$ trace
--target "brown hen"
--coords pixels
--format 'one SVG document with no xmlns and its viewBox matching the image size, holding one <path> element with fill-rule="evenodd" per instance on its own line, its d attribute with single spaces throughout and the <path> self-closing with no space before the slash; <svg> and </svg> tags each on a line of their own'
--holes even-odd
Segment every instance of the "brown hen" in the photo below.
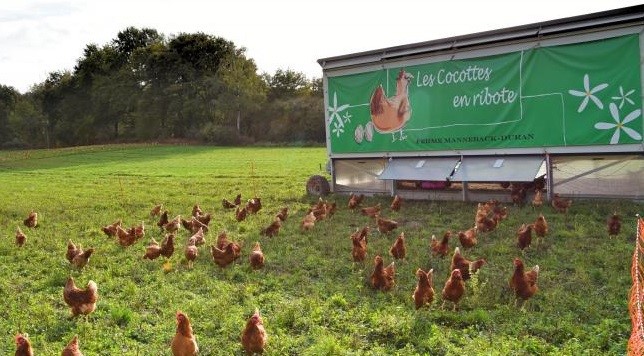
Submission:
<svg viewBox="0 0 644 356">
<path fill-rule="evenodd" d="M 258 309 L 256 309 L 253 315 L 248 320 L 245 327 L 242 332 L 241 339 L 242 346 L 247 354 L 252 354 L 257 353 L 262 354 L 266 346 L 268 337 L 265 329 L 263 325 L 263 321 Z"/>
<path fill-rule="evenodd" d="M 87 315 L 93 312 L 96 308 L 96 303 L 98 299 L 97 286 L 95 282 L 91 280 L 88 283 L 86 289 L 80 289 L 75 285 L 73 277 L 69 276 L 63 291 L 63 298 L 66 304 L 70 307 L 72 316 L 76 316 L 80 314 Z"/>
<path fill-rule="evenodd" d="M 412 296 L 412 298 L 414 301 L 416 309 L 419 309 L 424 306 L 430 306 L 433 301 L 435 293 L 433 287 L 433 269 L 431 269 L 427 272 L 426 272 L 419 268 L 416 272 L 417 279 L 418 279 L 416 288 Z"/>
<path fill-rule="evenodd" d="M 447 300 L 453 303 L 453 310 L 454 312 L 457 308 L 460 300 L 465 292 L 465 285 L 461 273 L 459 269 L 453 269 L 450 276 L 446 282 L 442 291 L 442 295 L 443 301 L 441 309 L 443 309 Z"/>
<path fill-rule="evenodd" d="M 374 259 L 374 269 L 371 275 L 370 279 L 371 285 L 374 289 L 384 291 L 388 291 L 394 286 L 395 282 L 394 280 L 395 276 L 395 264 L 393 261 L 386 267 L 384 267 L 384 263 L 382 258 L 380 255 L 376 255 Z"/>
<path fill-rule="evenodd" d="M 177 326 L 175 334 L 171 342 L 171 349 L 174 356 L 196 356 L 199 350 L 188 316 L 180 311 L 176 311 L 176 320 Z"/>
<path fill-rule="evenodd" d="M 79 346 L 78 335 L 75 335 L 66 346 L 63 350 L 61 354 L 61 356 L 83 356 L 82 352 L 80 350 Z"/>
</svg>

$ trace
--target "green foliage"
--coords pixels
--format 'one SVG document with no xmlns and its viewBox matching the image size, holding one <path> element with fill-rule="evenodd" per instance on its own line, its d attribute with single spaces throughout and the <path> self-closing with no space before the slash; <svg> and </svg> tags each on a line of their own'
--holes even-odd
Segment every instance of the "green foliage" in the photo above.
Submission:
<svg viewBox="0 0 644 356">
<path fill-rule="evenodd" d="M 222 142 L 223 137 L 212 138 L 212 126 L 238 126 L 241 135 L 227 136 L 228 142 L 242 145 L 255 140 L 272 140 L 280 142 L 314 141 L 320 143 L 325 141 L 321 79 L 309 81 L 302 73 L 278 69 L 273 77 L 267 74 L 258 75 L 255 62 L 247 57 L 245 48 L 237 48 L 234 43 L 223 38 L 203 33 L 180 33 L 167 38 L 153 29 L 128 27 L 106 45 L 87 44 L 73 71 L 53 71 L 44 82 L 35 85 L 30 92 L 22 96 L 12 88 L 0 86 L 0 138 L 4 148 L 45 148 L 106 143 L 135 142 L 148 142 L 157 140 L 190 141 L 201 138 L 205 143 Z M 33 107 L 15 105 L 28 97 L 25 102 Z"/>
<path fill-rule="evenodd" d="M 642 205 L 626 201 L 574 201 L 567 222 L 548 205 L 540 209 L 509 207 L 510 215 L 494 232 L 480 235 L 478 245 L 462 252 L 467 259 L 485 258 L 488 263 L 466 283 L 466 293 L 456 312 L 440 309 L 442 288 L 449 273 L 450 258 L 432 257 L 428 248 L 431 235 L 470 227 L 476 208 L 476 202 L 405 201 L 399 213 L 383 208 L 385 215 L 402 223 L 398 230 L 388 234 L 370 231 L 367 262 L 351 262 L 349 234 L 357 227 L 374 224 L 370 219 L 346 208 L 347 196 L 332 193 L 327 199 L 338 203 L 338 212 L 329 219 L 318 221 L 312 231 L 300 231 L 301 219 L 317 198 L 304 195 L 307 177 L 319 173 L 327 157 L 325 148 L 230 148 L 197 146 L 111 145 L 48 150 L 0 151 L 0 225 L 0 312 L 4 321 L 0 326 L 0 355 L 14 353 L 13 334 L 27 332 L 37 354 L 59 354 L 66 343 L 77 334 L 84 354 L 121 355 L 166 355 L 175 329 L 176 310 L 188 313 L 202 353 L 241 355 L 240 334 L 248 317 L 259 308 L 269 337 L 266 355 L 623 355 L 631 327 L 626 304 L 630 282 L 630 260 L 635 232 L 634 215 Z M 194 203 L 214 216 L 193 268 L 188 267 L 182 251 L 189 233 L 180 229 L 169 272 L 163 270 L 164 259 L 149 261 L 141 258 L 151 238 L 164 238 L 149 210 L 160 202 L 173 215 L 189 216 Z M 522 257 L 528 267 L 540 264 L 539 292 L 521 309 L 516 307 L 508 285 L 514 257 L 522 255 L 516 247 L 516 229 L 524 222 L 532 222 L 540 211 L 547 217 L 551 232 L 541 244 L 533 244 Z M 380 253 L 388 264 L 392 259 L 387 252 L 398 232 L 406 234 L 407 259 L 396 262 L 396 286 L 389 292 L 372 291 L 368 283 L 374 255 Z M 89 316 L 72 318 L 62 299 L 62 289 L 69 275 L 83 288 L 92 279 L 99 287 L 97 310 Z M 242 245 L 242 257 L 226 269 L 215 266 L 207 248 L 223 230 Z M 146 236 L 126 249 L 104 234 L 99 228 L 120 218 L 126 227 L 145 222 Z M 416 311 L 411 296 L 416 284 L 415 270 L 434 268 L 434 304 Z M 254 196 L 262 197 L 262 210 L 239 223 L 221 204 L 222 197 L 231 200 L 239 192 L 245 200 Z M 80 271 L 70 266 L 64 256 L 68 239 L 97 250 L 86 267 Z M 278 235 L 271 238 L 259 234 L 282 206 L 289 206 L 289 215 Z M 609 240 L 605 232 L 605 217 L 615 209 L 623 216 L 622 234 Z M 265 268 L 254 272 L 247 261 L 250 248 L 258 240 L 267 259 Z M 32 208 L 39 213 L 39 227 L 29 230 L 21 222 Z M 27 244 L 20 249 L 13 243 L 17 226 L 27 233 Z M 388 206 L 389 196 L 368 196 L 363 204 Z M 451 249 L 458 245 L 456 238 L 449 243 Z"/>
</svg>

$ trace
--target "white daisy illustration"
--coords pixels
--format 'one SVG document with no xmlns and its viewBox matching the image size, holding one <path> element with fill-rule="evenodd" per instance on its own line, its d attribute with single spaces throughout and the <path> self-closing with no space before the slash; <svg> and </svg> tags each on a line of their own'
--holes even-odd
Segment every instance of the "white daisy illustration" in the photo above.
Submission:
<svg viewBox="0 0 644 356">
<path fill-rule="evenodd" d="M 589 75 L 585 74 L 583 79 L 584 91 L 573 90 L 569 90 L 569 94 L 580 97 L 584 97 L 578 109 L 578 113 L 581 113 L 586 107 L 590 99 L 597 105 L 599 109 L 603 109 L 603 105 L 601 101 L 594 95 L 608 86 L 607 82 L 598 85 L 591 89 L 590 88 L 590 84 Z"/>
<path fill-rule="evenodd" d="M 344 123 L 340 115 L 340 111 L 341 112 L 349 107 L 349 105 L 348 104 L 342 105 L 338 108 L 337 99 L 337 94 L 338 93 L 334 92 L 333 97 L 333 106 L 329 106 L 328 109 L 330 112 L 330 122 L 334 121 L 335 118 L 336 122 L 336 127 L 343 127 Z"/>
<path fill-rule="evenodd" d="M 624 90 L 622 86 L 620 86 L 619 89 L 620 95 L 618 96 L 614 96 L 610 99 L 616 100 L 620 100 L 619 109 L 623 109 L 622 108 L 625 102 L 627 102 L 634 106 L 635 102 L 628 97 L 636 91 L 633 89 L 625 93 L 624 94 Z"/>
<path fill-rule="evenodd" d="M 634 110 L 630 113 L 621 121 L 620 120 L 618 108 L 615 103 L 609 103 L 609 110 L 613 119 L 615 120 L 615 123 L 603 122 L 596 123 L 594 127 L 600 130 L 609 130 L 614 128 L 615 131 L 610 141 L 610 144 L 615 144 L 619 143 L 620 136 L 620 132 L 623 131 L 630 137 L 635 140 L 641 140 L 642 136 L 636 131 L 632 129 L 625 126 L 624 125 L 638 118 L 641 114 L 641 109 Z"/>
</svg>

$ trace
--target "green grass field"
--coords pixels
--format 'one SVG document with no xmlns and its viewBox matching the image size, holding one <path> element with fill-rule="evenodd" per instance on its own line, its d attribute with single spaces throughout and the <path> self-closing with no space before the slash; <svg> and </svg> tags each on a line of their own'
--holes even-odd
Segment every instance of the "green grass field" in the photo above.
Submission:
<svg viewBox="0 0 644 356">
<path fill-rule="evenodd" d="M 318 222 L 312 231 L 304 233 L 298 228 L 305 212 L 318 198 L 306 196 L 304 187 L 308 176 L 321 173 L 327 158 L 325 148 L 232 148 L 134 145 L 89 147 L 53 150 L 0 152 L 0 227 L 4 238 L 0 239 L 0 336 L 0 355 L 12 354 L 15 349 L 13 338 L 17 332 L 28 333 L 36 355 L 58 355 L 73 335 L 79 335 L 81 349 L 85 355 L 170 355 L 169 343 L 175 332 L 175 311 L 180 310 L 189 315 L 202 355 L 241 355 L 240 334 L 248 317 L 259 307 L 269 336 L 268 355 L 602 355 L 624 355 L 631 325 L 626 303 L 630 284 L 630 261 L 635 233 L 635 216 L 643 206 L 629 201 L 574 201 L 567 222 L 548 205 L 539 209 L 510 207 L 510 215 L 494 232 L 480 236 L 478 245 L 463 254 L 470 259 L 484 257 L 489 262 L 467 286 L 459 311 L 441 310 L 440 292 L 447 277 L 450 258 L 438 259 L 429 253 L 430 236 L 471 227 L 477 202 L 406 201 L 399 213 L 385 208 L 383 215 L 402 222 L 397 232 L 382 236 L 374 229 L 370 232 L 367 263 L 352 263 L 349 235 L 357 228 L 374 222 L 346 208 L 347 196 L 331 195 L 325 198 L 341 207 L 334 217 Z M 171 272 L 162 270 L 163 259 L 145 260 L 141 259 L 151 236 L 160 241 L 164 236 L 148 213 L 159 202 L 173 215 L 189 216 L 195 203 L 214 216 L 194 267 L 189 269 L 182 254 L 189 231 L 179 231 Z M 524 222 L 532 222 L 541 211 L 550 223 L 550 233 L 542 244 L 530 247 L 523 258 L 527 266 L 540 264 L 539 291 L 523 310 L 517 309 L 507 283 L 513 271 L 512 259 L 521 254 L 516 245 L 516 229 Z M 390 292 L 373 291 L 367 283 L 375 254 L 382 254 L 387 265 L 392 259 L 387 252 L 397 233 L 403 231 L 407 238 L 408 258 L 397 262 L 396 287 Z M 100 298 L 95 312 L 88 317 L 72 318 L 61 296 L 65 282 L 70 274 L 83 288 L 89 279 L 97 282 Z M 224 270 L 213 263 L 208 249 L 222 229 L 242 245 L 242 257 Z M 127 227 L 146 221 L 146 237 L 125 249 L 99 228 L 121 218 Z M 415 270 L 434 268 L 435 301 L 431 308 L 415 310 L 411 296 L 416 284 Z M 263 210 L 238 224 L 232 211 L 221 208 L 222 197 L 232 200 L 238 192 L 245 198 L 262 197 Z M 88 266 L 78 272 L 65 259 L 67 240 L 97 249 Z M 269 238 L 259 234 L 282 206 L 290 207 L 290 214 L 278 236 Z M 260 241 L 267 260 L 264 270 L 252 271 L 247 260 L 253 242 Z M 604 221 L 615 209 L 623 216 L 622 234 L 609 240 Z M 27 229 L 21 222 L 32 209 L 39 213 L 39 228 Z M 18 248 L 13 240 L 18 226 L 28 235 L 25 246 Z M 389 205 L 391 197 L 367 197 L 363 205 Z M 450 242 L 450 249 L 460 245 L 456 238 Z"/>
</svg>

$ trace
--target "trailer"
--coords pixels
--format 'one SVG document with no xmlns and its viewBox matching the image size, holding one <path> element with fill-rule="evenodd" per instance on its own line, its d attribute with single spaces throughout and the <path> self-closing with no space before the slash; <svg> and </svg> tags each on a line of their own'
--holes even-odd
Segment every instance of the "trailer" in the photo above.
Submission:
<svg viewBox="0 0 644 356">
<path fill-rule="evenodd" d="M 319 59 L 323 72 L 326 137 L 331 181 L 327 182 L 319 176 L 308 183 L 338 193 L 395 194 L 414 199 L 455 200 L 510 200 L 510 193 L 520 187 L 531 193 L 542 189 L 550 199 L 555 192 L 564 196 L 641 199 L 644 188 L 644 152 L 642 108 L 644 48 L 644 5 L 478 33 Z"/>
</svg>

